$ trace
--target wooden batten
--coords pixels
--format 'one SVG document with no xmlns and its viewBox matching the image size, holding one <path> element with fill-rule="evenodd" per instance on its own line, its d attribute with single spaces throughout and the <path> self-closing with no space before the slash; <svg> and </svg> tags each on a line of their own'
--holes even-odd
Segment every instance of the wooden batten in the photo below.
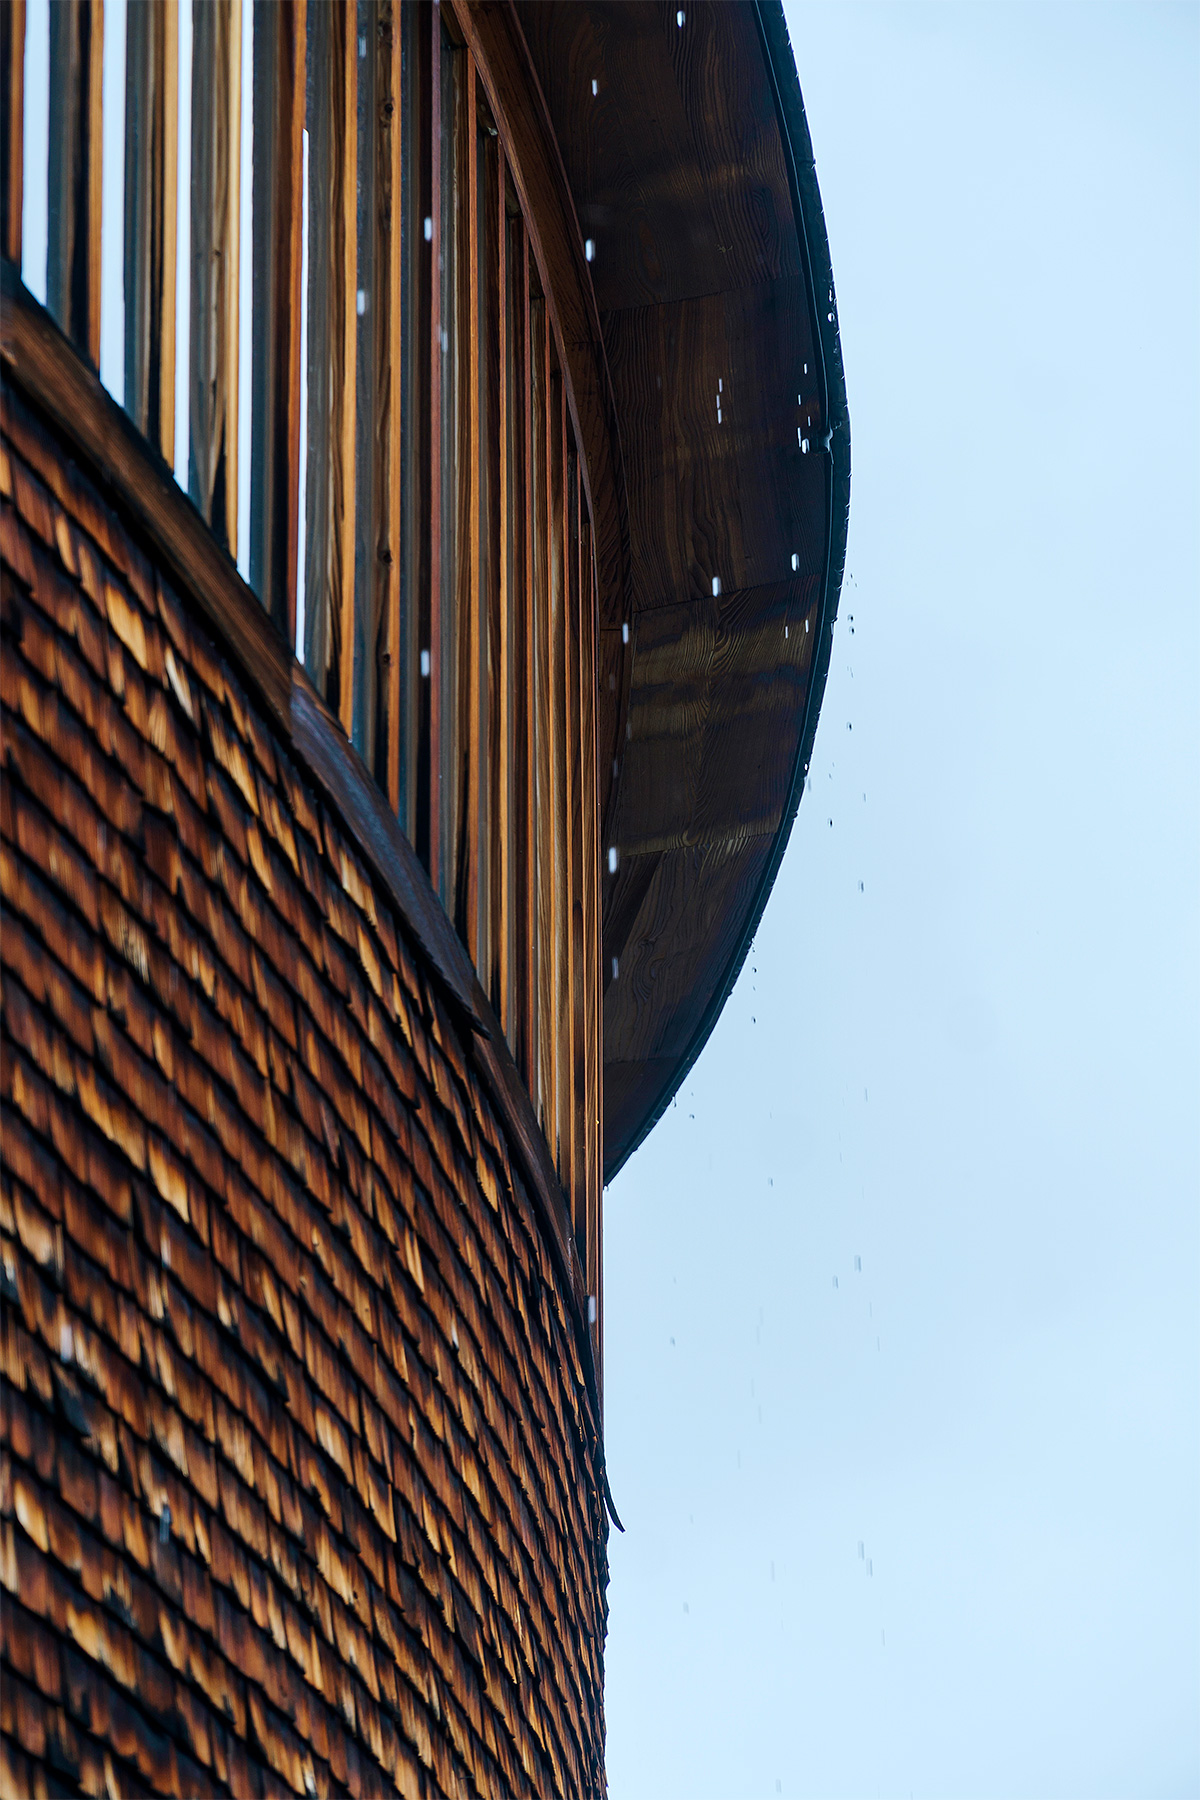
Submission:
<svg viewBox="0 0 1200 1800">
<path fill-rule="evenodd" d="M 555 946 L 552 724 L 550 604 L 549 452 L 550 448 L 549 349 L 544 298 L 531 298 L 531 379 L 533 452 L 530 473 L 532 496 L 530 515 L 534 548 L 531 611 L 534 662 L 533 713 L 530 730 L 536 746 L 535 784 L 531 794 L 531 811 L 536 850 L 533 892 L 536 911 L 536 1017 L 538 1032 L 537 1105 L 552 1154 L 557 1161 L 555 1091 Z"/>
<path fill-rule="evenodd" d="M 4 117 L 0 132 L 0 244 L 6 257 L 19 267 L 22 253 L 24 85 L 24 55 L 26 20 L 25 0 L 0 0 L 0 94 L 3 98 Z"/>
<path fill-rule="evenodd" d="M 442 497 L 443 474 L 442 289 L 439 272 L 444 254 L 441 148 L 442 120 L 441 28 L 437 11 L 421 15 L 429 36 L 422 46 L 429 103 L 430 176 L 429 189 L 430 270 L 428 278 L 429 333 L 428 340 L 428 385 L 430 420 L 428 451 L 429 477 L 427 595 L 428 630 L 421 651 L 427 723 L 424 734 L 428 747 L 425 803 L 427 807 L 427 866 L 434 891 L 444 895 L 443 872 L 444 845 L 442 791 L 444 763 L 444 725 L 441 672 L 443 594 Z"/>
<path fill-rule="evenodd" d="M 47 306 L 61 327 L 96 368 L 99 364 L 100 332 L 100 252 L 101 248 L 103 0 L 56 0 L 50 7 L 50 117 L 48 182 Z"/>
<path fill-rule="evenodd" d="M 499 752 L 494 830 L 496 883 L 500 912 L 496 934 L 496 976 L 498 1015 L 510 1049 L 515 1046 L 514 994 L 512 986 L 517 816 L 514 808 L 513 665 L 514 638 L 513 623 L 516 524 L 512 504 L 514 475 L 510 444 L 513 426 L 510 387 L 511 333 L 509 223 L 506 201 L 507 169 L 502 153 L 498 153 L 495 201 L 496 275 L 498 295 L 496 404 L 498 444 L 496 507 L 498 554 L 496 589 L 498 610 L 497 707 L 494 725 Z"/>
<path fill-rule="evenodd" d="M 394 813 L 400 809 L 401 744 L 406 727 L 402 685 L 406 662 L 401 617 L 403 435 L 408 427 L 402 411 L 403 322 L 402 251 L 405 230 L 411 235 L 414 220 L 404 218 L 402 18 L 400 0 L 379 0 L 375 54 L 376 103 L 374 149 L 374 360 L 375 368 L 371 566 L 369 579 L 377 588 L 385 654 L 386 684 L 380 698 L 385 743 L 374 762 Z"/>
<path fill-rule="evenodd" d="M 250 583 L 273 621 L 289 642 L 295 644 L 300 426 L 301 239 L 305 82 L 306 0 L 254 0 L 253 104 L 255 125 L 252 269 L 255 326 L 252 344 Z"/>
<path fill-rule="evenodd" d="M 126 48 L 125 215 L 125 406 L 134 422 L 168 463 L 173 461 L 175 438 L 175 378 L 178 121 L 178 8 L 161 0 L 128 0 Z"/>
<path fill-rule="evenodd" d="M 460 617 L 465 627 L 459 653 L 462 660 L 460 745 L 462 809 L 459 929 L 486 986 L 487 974 L 480 953 L 484 872 L 481 866 L 481 821 L 486 820 L 483 658 L 485 651 L 485 594 L 483 590 L 482 495 L 480 373 L 482 317 L 478 252 L 480 185 L 474 58 L 465 59 L 459 142 L 460 166 L 465 174 L 465 267 L 461 274 L 466 303 L 465 384 L 465 436 L 457 463 L 460 494 L 460 559 L 462 563 Z"/>
<path fill-rule="evenodd" d="M 352 726 L 354 666 L 357 263 L 357 35 L 355 10 L 348 0 L 314 6 L 309 15 L 309 59 L 312 75 L 309 115 L 308 392 L 307 442 L 305 663 L 310 675 L 349 735 Z"/>
<path fill-rule="evenodd" d="M 240 188 L 242 0 L 207 0 L 193 8 L 191 119 L 191 265 L 189 405 L 189 494 L 220 543 L 237 557 Z"/>
</svg>

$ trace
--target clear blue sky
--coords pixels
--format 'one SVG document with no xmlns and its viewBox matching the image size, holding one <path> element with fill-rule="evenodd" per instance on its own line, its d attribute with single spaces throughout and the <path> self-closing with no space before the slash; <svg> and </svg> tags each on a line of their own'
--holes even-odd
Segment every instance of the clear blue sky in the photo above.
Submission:
<svg viewBox="0 0 1200 1800">
<path fill-rule="evenodd" d="M 680 1101 L 607 1194 L 606 1405 L 609 1472 L 628 1533 L 613 1539 L 607 1692 L 612 1800 L 740 1800 L 747 1796 L 1165 1800 L 1200 1794 L 1198 1201 L 1200 764 L 1197 7 L 790 5 L 789 17 L 818 163 L 838 289 L 854 440 L 849 568 L 810 786 L 751 961 Z"/>
</svg>

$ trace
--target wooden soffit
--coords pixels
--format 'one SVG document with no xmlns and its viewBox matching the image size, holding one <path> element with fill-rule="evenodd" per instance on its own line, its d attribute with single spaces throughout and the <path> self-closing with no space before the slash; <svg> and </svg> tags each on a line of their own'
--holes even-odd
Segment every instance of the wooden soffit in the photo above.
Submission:
<svg viewBox="0 0 1200 1800">
<path fill-rule="evenodd" d="M 606 669 L 625 666 L 602 694 L 601 744 L 616 747 L 604 822 L 605 1174 L 610 1179 L 662 1113 L 712 1029 L 758 924 L 800 798 L 826 672 L 844 558 L 849 485 L 849 432 L 827 240 L 795 66 L 779 0 L 577 0 L 516 0 L 515 8 L 556 137 L 582 234 L 592 247 L 591 271 L 616 416 L 629 533 L 624 618 L 605 594 Z"/>
</svg>

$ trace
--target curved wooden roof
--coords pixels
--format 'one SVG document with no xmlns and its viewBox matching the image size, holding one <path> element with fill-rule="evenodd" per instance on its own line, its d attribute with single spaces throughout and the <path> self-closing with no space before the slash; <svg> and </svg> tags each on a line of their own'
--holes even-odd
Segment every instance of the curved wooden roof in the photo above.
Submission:
<svg viewBox="0 0 1200 1800">
<path fill-rule="evenodd" d="M 615 458 L 628 537 L 602 598 L 606 677 L 600 739 L 607 777 L 604 846 L 616 848 L 616 871 L 604 873 L 605 1174 L 610 1179 L 660 1116 L 705 1042 L 737 975 L 765 904 L 800 799 L 826 673 L 844 560 L 849 488 L 849 428 L 827 240 L 796 69 L 779 0 L 584 0 L 568 7 L 518 0 L 516 8 L 557 139 L 591 267 L 619 437 Z"/>
</svg>

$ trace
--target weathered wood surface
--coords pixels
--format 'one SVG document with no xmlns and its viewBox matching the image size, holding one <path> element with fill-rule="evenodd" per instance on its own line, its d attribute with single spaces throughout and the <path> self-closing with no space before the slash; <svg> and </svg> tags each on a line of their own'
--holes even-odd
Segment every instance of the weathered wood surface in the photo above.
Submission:
<svg viewBox="0 0 1200 1800">
<path fill-rule="evenodd" d="M 680 8 L 628 0 L 567 7 L 517 0 L 516 10 L 548 108 L 582 233 L 595 246 L 591 272 L 615 404 L 627 501 L 632 642 L 623 666 L 620 622 L 602 615 L 598 744 L 613 757 L 602 844 L 617 851 L 616 871 L 604 865 L 605 1166 L 611 1175 L 648 1128 L 703 1041 L 740 959 L 789 828 L 806 730 L 810 735 L 837 588 L 827 580 L 833 474 L 821 333 L 789 151 L 756 5 L 706 0 Z"/>
<path fill-rule="evenodd" d="M 237 555 L 239 317 L 242 0 L 206 0 L 193 11 L 191 118 L 191 261 L 189 424 L 189 493 L 221 546 Z"/>
<path fill-rule="evenodd" d="M 357 117 L 358 32 L 355 14 L 344 4 L 314 5 L 308 20 L 308 55 L 311 69 L 308 114 L 309 160 L 308 348 L 308 417 L 302 427 L 308 435 L 304 665 L 348 735 L 351 730 L 354 670 L 356 381 Z"/>
<path fill-rule="evenodd" d="M 135 424 L 168 463 L 174 462 L 178 157 L 178 9 L 157 0 L 129 0 L 126 29 L 124 298 L 125 302 L 125 406 Z M 202 192 L 197 197 L 201 204 L 209 197 Z"/>
<path fill-rule="evenodd" d="M 23 192 L 24 56 L 26 17 L 25 0 L 0 0 L 0 92 L 5 110 L 3 123 L 0 127 L 0 252 L 19 266 L 21 260 Z"/>
<path fill-rule="evenodd" d="M 252 274 L 256 327 L 252 369 L 250 584 L 288 645 L 295 643 L 299 516 L 300 384 L 303 141 L 306 81 L 306 0 L 250 0 L 254 6 L 253 73 L 254 164 Z"/>
<path fill-rule="evenodd" d="M 4 1287 L 0 1580 L 5 1590 L 0 1722 L 6 1792 L 35 1792 L 40 1769 L 84 1791 L 187 1796 L 216 1793 L 601 1795 L 604 1512 L 595 1417 L 573 1303 L 539 1216 L 514 1069 L 468 971 L 462 1005 L 378 870 L 391 854 L 414 865 L 380 794 L 375 825 L 353 813 L 375 790 L 354 759 L 301 675 L 283 728 L 235 673 L 196 607 L 30 405 L 8 376 L 0 421 L 2 981 L 0 1247 Z M 349 814 L 325 798 L 341 783 Z"/>
<path fill-rule="evenodd" d="M 50 7 L 50 42 L 48 199 L 47 302 L 51 313 L 92 364 L 98 368 L 100 341 L 100 253 L 101 249 L 103 0 L 63 0 Z"/>
</svg>

